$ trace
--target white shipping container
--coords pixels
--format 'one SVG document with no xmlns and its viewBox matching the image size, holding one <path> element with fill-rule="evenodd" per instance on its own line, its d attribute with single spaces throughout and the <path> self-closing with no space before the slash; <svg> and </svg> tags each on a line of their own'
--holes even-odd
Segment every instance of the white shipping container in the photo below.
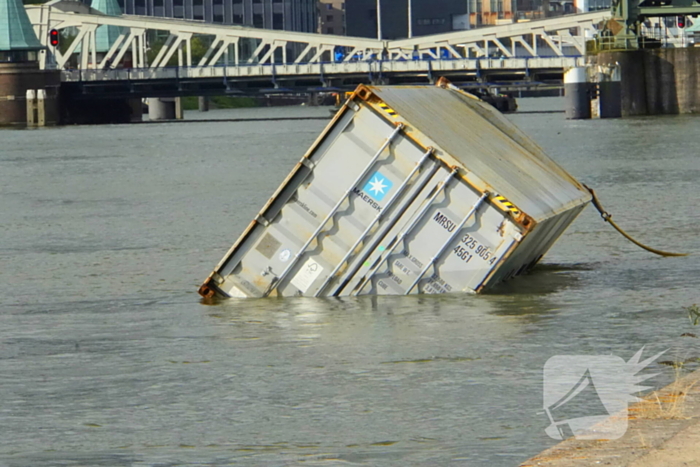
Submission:
<svg viewBox="0 0 700 467">
<path fill-rule="evenodd" d="M 201 287 L 200 294 L 205 297 L 326 296 L 463 292 L 478 292 L 533 267 L 592 198 L 587 190 L 495 109 L 441 79 L 436 86 L 359 86 Z"/>
</svg>

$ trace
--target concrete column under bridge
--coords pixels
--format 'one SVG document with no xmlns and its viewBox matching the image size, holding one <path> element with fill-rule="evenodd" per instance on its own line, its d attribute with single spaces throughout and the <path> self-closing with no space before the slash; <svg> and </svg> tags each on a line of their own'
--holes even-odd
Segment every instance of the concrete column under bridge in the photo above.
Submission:
<svg viewBox="0 0 700 467">
<path fill-rule="evenodd" d="M 600 52 L 592 61 L 598 65 L 611 66 L 619 64 L 621 72 L 622 116 L 695 113 L 700 112 L 700 48 L 661 48 L 623 51 Z"/>
<path fill-rule="evenodd" d="M 179 119 L 183 119 L 183 112 L 180 98 L 148 98 L 148 112 L 150 121 L 170 120 Z"/>
</svg>

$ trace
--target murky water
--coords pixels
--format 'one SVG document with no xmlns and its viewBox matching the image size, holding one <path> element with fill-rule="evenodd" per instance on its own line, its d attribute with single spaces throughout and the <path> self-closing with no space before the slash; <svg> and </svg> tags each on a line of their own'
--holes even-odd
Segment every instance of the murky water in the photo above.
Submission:
<svg viewBox="0 0 700 467">
<path fill-rule="evenodd" d="M 670 348 L 663 360 L 684 359 L 700 356 L 699 340 L 679 335 L 695 331 L 681 307 L 700 302 L 699 221 L 700 119 L 691 116 L 571 122 L 558 113 L 510 116 L 578 179 L 597 188 L 603 202 L 622 226 L 656 247 L 696 253 L 686 258 L 658 258 L 636 248 L 603 223 L 589 207 L 553 248 L 533 274 L 512 281 L 491 294 L 318 300 L 314 299 L 230 301 L 213 306 L 202 305 L 195 290 L 324 126 L 323 121 L 181 123 L 65 128 L 0 133 L 0 465 L 326 465 L 408 466 L 413 465 L 514 466 L 556 442 L 543 433 L 549 422 L 542 412 L 542 367 L 551 356 L 562 354 L 613 354 L 628 359 L 645 344 L 645 356 Z M 324 107 L 220 111 L 187 117 L 218 118 L 327 115 Z M 562 108 L 559 98 L 521 101 L 521 109 Z M 674 377 L 670 368 L 657 365 L 656 387 Z"/>
</svg>

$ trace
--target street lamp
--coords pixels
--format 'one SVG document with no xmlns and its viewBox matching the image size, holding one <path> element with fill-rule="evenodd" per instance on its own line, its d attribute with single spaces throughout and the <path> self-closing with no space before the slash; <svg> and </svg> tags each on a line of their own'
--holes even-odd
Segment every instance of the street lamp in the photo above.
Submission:
<svg viewBox="0 0 700 467">
<path fill-rule="evenodd" d="M 407 0 L 408 4 L 408 38 L 411 38 L 413 34 L 412 31 L 412 0 Z"/>
<path fill-rule="evenodd" d="M 377 36 L 378 40 L 382 40 L 382 36 L 381 15 L 381 0 L 377 0 Z"/>
</svg>

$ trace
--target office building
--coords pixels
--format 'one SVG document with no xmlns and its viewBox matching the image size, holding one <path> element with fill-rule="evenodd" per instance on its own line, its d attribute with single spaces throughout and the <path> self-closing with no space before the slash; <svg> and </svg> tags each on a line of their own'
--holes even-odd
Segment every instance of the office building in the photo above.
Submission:
<svg viewBox="0 0 700 467">
<path fill-rule="evenodd" d="M 345 35 L 346 31 L 345 20 L 345 0 L 319 0 L 318 5 L 318 15 L 319 25 L 318 32 L 324 34 Z"/>
<path fill-rule="evenodd" d="M 317 32 L 317 13 L 316 0 L 119 0 L 119 4 L 124 14 L 176 18 L 222 24 L 251 26 L 260 28 L 308 32 Z"/>
</svg>

